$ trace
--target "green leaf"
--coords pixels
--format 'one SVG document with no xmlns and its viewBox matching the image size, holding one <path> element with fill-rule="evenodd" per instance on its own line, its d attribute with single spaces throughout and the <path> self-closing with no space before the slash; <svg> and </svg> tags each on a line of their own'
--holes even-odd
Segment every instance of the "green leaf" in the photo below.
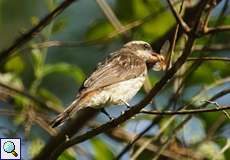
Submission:
<svg viewBox="0 0 230 160">
<path fill-rule="evenodd" d="M 170 12 L 163 12 L 158 16 L 153 19 L 147 23 L 143 24 L 141 28 L 134 34 L 134 39 L 142 39 L 146 41 L 153 41 L 162 36 L 166 32 L 173 26 L 175 22 L 174 18 L 171 14 Z"/>
<path fill-rule="evenodd" d="M 44 145 L 45 144 L 43 140 L 39 138 L 34 138 L 31 142 L 28 148 L 28 152 L 31 157 L 33 157 L 38 154 Z"/>
<path fill-rule="evenodd" d="M 103 20 L 101 21 L 100 21 L 96 23 L 93 24 L 89 29 L 86 34 L 86 39 L 88 40 L 92 40 L 105 37 L 110 33 L 114 31 L 114 29 L 112 25 L 106 20 L 107 21 Z"/>
<path fill-rule="evenodd" d="M 24 124 L 24 123 L 26 119 L 26 117 L 24 113 L 23 115 L 21 111 L 20 113 L 18 113 L 14 116 L 12 120 L 13 120 L 13 124 L 18 125 Z"/>
<path fill-rule="evenodd" d="M 135 18 L 139 19 L 142 18 L 143 18 L 158 10 L 160 9 L 158 8 L 162 8 L 161 2 L 160 4 L 158 0 L 134 0 L 133 3 L 133 7 Z"/>
<path fill-rule="evenodd" d="M 161 2 L 160 4 L 159 0 L 123 0 L 117 0 L 116 7 L 116 13 L 119 15 L 117 16 L 123 20 L 128 20 L 139 19 L 148 16 L 148 15 L 157 11 L 162 7 Z"/>
<path fill-rule="evenodd" d="M 23 85 L 22 81 L 18 76 L 13 73 L 7 73 L 1 74 L 0 72 L 0 82 L 11 86 L 12 87 L 19 89 L 23 89 L 24 86 Z"/>
<path fill-rule="evenodd" d="M 55 64 L 49 64 L 45 65 L 43 72 L 43 76 L 47 76 L 49 74 L 56 73 L 60 73 L 65 74 L 72 77 L 76 82 L 77 84 L 82 83 L 82 82 L 85 78 L 85 76 L 83 72 L 79 67 L 65 63 L 59 63 Z"/>
<path fill-rule="evenodd" d="M 44 61 L 44 56 L 41 51 L 40 49 L 36 48 L 35 48 L 31 50 L 32 54 L 32 56 L 34 63 L 34 69 L 35 75 L 36 77 L 40 77 L 42 72 L 42 69 Z"/>
<path fill-rule="evenodd" d="M 44 88 L 40 88 L 42 89 L 39 89 L 38 94 L 42 97 L 47 101 L 52 101 L 50 102 L 58 106 L 62 106 L 62 102 L 60 101 L 58 97 L 57 97 L 52 93 L 48 90 Z"/>
<path fill-rule="evenodd" d="M 109 145 L 107 144 L 103 141 L 101 139 L 95 138 L 91 140 L 91 142 L 95 152 L 95 160 L 103 160 L 114 159 L 114 155 L 110 149 L 112 147 L 107 146 Z"/>
<path fill-rule="evenodd" d="M 190 79 L 189 78 L 190 83 L 210 83 L 214 81 L 214 77 L 212 76 L 212 72 L 213 72 L 210 68 L 210 67 L 205 64 L 206 65 L 203 65 L 196 70 L 193 74 Z"/>
<path fill-rule="evenodd" d="M 59 18 L 58 20 L 54 22 L 52 29 L 52 34 L 54 34 L 62 32 L 67 24 L 67 19 L 65 18 Z"/>
<path fill-rule="evenodd" d="M 225 160 L 224 155 L 220 153 L 220 148 L 215 142 L 211 141 L 207 141 L 203 143 L 198 146 L 197 149 L 198 154 L 202 156 L 201 160 L 202 159 L 210 159 L 221 160 Z"/>
<path fill-rule="evenodd" d="M 14 56 L 10 59 L 9 59 L 5 65 L 5 70 L 9 72 L 13 72 L 19 74 L 24 70 L 25 66 L 24 60 L 19 56 Z"/>
<path fill-rule="evenodd" d="M 32 16 L 31 19 L 31 24 L 34 26 L 36 26 L 39 22 L 40 21 L 38 17 L 34 16 Z"/>
<path fill-rule="evenodd" d="M 76 153 L 70 152 L 70 150 L 67 150 L 63 152 L 58 158 L 58 160 L 73 160 L 77 159 L 75 157 L 77 156 L 73 155 Z"/>
</svg>

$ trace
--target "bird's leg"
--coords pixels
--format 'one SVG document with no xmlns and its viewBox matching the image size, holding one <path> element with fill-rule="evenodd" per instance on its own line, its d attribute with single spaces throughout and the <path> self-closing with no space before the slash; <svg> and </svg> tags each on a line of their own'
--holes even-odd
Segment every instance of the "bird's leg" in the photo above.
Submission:
<svg viewBox="0 0 230 160">
<path fill-rule="evenodd" d="M 65 135 L 66 141 L 69 141 L 70 139 L 68 135 L 66 133 Z"/>
<path fill-rule="evenodd" d="M 130 109 L 131 107 L 131 105 L 127 102 L 121 99 L 120 101 L 126 105 L 127 109 Z"/>
<path fill-rule="evenodd" d="M 103 108 L 102 107 L 101 112 L 104 114 L 111 120 L 113 119 L 107 111 Z"/>
</svg>

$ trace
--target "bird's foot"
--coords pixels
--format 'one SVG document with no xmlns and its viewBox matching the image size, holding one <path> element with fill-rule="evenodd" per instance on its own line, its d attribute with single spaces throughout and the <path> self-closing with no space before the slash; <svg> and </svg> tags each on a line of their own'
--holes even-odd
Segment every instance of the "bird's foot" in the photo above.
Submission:
<svg viewBox="0 0 230 160">
<path fill-rule="evenodd" d="M 66 133 L 65 135 L 66 141 L 69 141 L 70 139 L 68 135 Z"/>
<path fill-rule="evenodd" d="M 127 110 L 131 108 L 131 105 L 127 102 L 121 99 L 120 101 L 126 105 L 127 109 Z"/>
<path fill-rule="evenodd" d="M 107 116 L 110 120 L 111 120 L 115 119 L 103 108 L 102 107 L 101 112 Z"/>
</svg>

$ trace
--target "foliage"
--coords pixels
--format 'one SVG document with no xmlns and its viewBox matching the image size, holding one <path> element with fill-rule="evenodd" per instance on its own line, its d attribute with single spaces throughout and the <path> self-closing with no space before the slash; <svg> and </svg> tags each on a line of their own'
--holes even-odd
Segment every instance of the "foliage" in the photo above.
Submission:
<svg viewBox="0 0 230 160">
<path fill-rule="evenodd" d="M 8 137 L 13 136 L 22 138 L 27 150 L 23 155 L 23 159 L 33 158 L 57 131 L 49 126 L 49 123 L 57 113 L 63 110 L 75 96 L 85 78 L 105 55 L 119 48 L 127 40 L 144 40 L 150 42 L 154 49 L 162 45 L 161 38 L 171 41 L 175 31 L 176 19 L 165 3 L 159 0 L 125 0 L 109 1 L 109 4 L 123 27 L 131 26 L 125 34 L 118 34 L 118 30 L 113 25 L 101 12 L 95 1 L 85 0 L 73 5 L 55 19 L 43 30 L 27 44 L 17 49 L 0 67 L 0 136 Z M 147 132 L 125 156 L 129 158 L 135 155 L 147 140 L 153 142 L 139 154 L 137 159 L 152 159 L 157 153 L 161 154 L 159 159 L 174 159 L 179 157 L 183 159 L 215 159 L 222 160 L 230 158 L 229 141 L 229 120 L 224 112 L 214 112 L 212 113 L 203 113 L 195 115 L 179 129 L 174 129 L 184 121 L 183 115 L 172 116 L 163 116 L 154 126 L 155 128 Z M 230 78 L 229 61 L 203 61 L 192 69 L 194 61 L 188 61 L 177 73 L 173 80 L 155 97 L 156 105 L 149 105 L 146 109 L 165 109 L 169 110 L 178 109 L 186 104 L 191 104 L 188 109 L 197 109 L 197 107 L 213 108 L 217 106 L 210 104 L 205 104 L 204 100 L 208 100 L 222 90 L 229 89 Z M 134 118 L 125 122 L 129 125 L 123 125 L 94 138 L 82 144 L 77 144 L 78 148 L 71 148 L 63 152 L 58 159 L 63 160 L 82 159 L 89 157 L 96 160 L 113 159 L 118 155 L 125 144 L 129 144 L 134 138 L 150 124 L 154 116 L 139 114 Z M 36 1 L 23 0 L 20 6 L 19 2 L 3 0 L 0 4 L 2 11 L 0 15 L 1 50 L 8 47 L 16 37 L 21 36 L 29 28 L 36 26 L 39 22 L 41 17 L 59 5 L 60 1 L 50 0 Z M 230 35 L 229 31 L 202 36 L 198 38 L 193 46 L 192 58 L 201 56 L 210 57 L 229 57 L 229 53 Z M 230 16 L 226 14 L 219 16 L 224 4 L 223 0 L 214 10 L 215 14 L 209 18 L 209 27 L 215 27 L 219 25 L 230 25 Z M 187 39 L 178 33 L 175 49 L 172 56 L 173 63 L 181 54 Z M 149 72 L 150 83 L 154 85 L 161 78 L 164 73 Z M 229 92 L 216 101 L 219 105 L 230 105 Z M 112 107 L 107 109 L 111 115 L 120 115 L 124 107 Z M 136 104 L 146 93 L 143 89 L 130 104 Z M 100 124 L 108 122 L 100 113 L 96 120 Z M 197 5 L 188 3 L 182 12 Z M 95 127 L 89 124 L 82 132 Z M 171 140 L 161 152 L 160 147 L 165 145 L 167 140 Z M 220 46 L 212 50 L 209 48 L 216 45 Z M 149 122 L 139 124 L 141 120 Z M 18 5 L 22 12 L 17 12 Z M 204 49 L 195 50 L 199 46 Z M 122 133 L 116 131 L 122 128 Z M 172 152 L 175 156 L 169 156 Z M 204 14 L 202 20 L 206 19 Z M 177 93 L 179 86 L 182 86 Z M 190 18 L 195 15 L 189 15 Z M 171 118 L 171 124 L 168 123 Z"/>
</svg>

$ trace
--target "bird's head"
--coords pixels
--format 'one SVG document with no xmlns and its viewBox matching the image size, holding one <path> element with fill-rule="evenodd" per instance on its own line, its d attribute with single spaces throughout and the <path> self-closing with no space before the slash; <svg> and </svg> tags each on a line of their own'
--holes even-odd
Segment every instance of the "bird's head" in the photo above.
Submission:
<svg viewBox="0 0 230 160">
<path fill-rule="evenodd" d="M 133 41 L 126 43 L 124 46 L 124 48 L 127 48 L 131 50 L 132 52 L 133 53 L 144 60 L 148 66 L 150 66 L 153 70 L 158 71 L 167 69 L 166 68 L 166 64 L 165 59 L 163 55 L 158 54 L 152 50 L 152 48 L 150 44 L 146 42 L 142 41 Z"/>
</svg>

